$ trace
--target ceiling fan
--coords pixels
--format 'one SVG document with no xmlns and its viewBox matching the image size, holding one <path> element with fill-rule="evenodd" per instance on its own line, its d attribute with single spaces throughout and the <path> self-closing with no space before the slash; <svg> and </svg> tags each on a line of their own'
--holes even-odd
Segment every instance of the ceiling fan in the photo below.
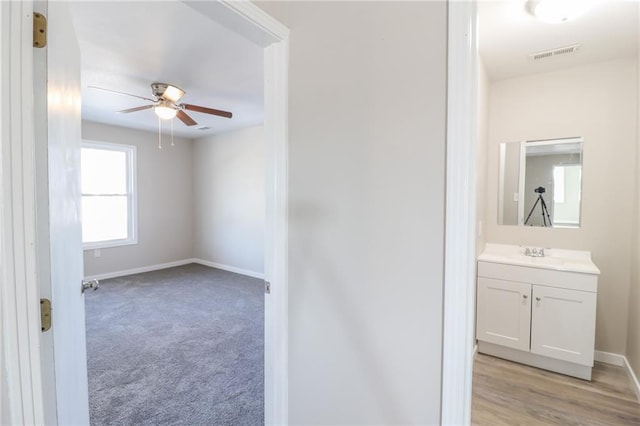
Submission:
<svg viewBox="0 0 640 426">
<path fill-rule="evenodd" d="M 150 85 L 154 99 L 140 96 L 114 90 L 93 86 L 87 86 L 90 88 L 138 98 L 151 102 L 151 104 L 117 111 L 117 112 L 126 114 L 153 108 L 154 112 L 160 119 L 169 120 L 176 117 L 188 126 L 193 126 L 197 124 L 185 111 L 192 111 L 228 118 L 232 118 L 232 113 L 230 112 L 201 106 L 178 102 L 185 94 L 184 90 L 176 86 L 165 83 L 155 82 Z"/>
</svg>

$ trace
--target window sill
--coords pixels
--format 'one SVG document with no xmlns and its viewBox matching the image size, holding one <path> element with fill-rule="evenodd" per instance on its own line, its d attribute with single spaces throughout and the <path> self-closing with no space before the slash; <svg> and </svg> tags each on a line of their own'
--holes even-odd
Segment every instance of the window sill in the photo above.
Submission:
<svg viewBox="0 0 640 426">
<path fill-rule="evenodd" d="M 134 245 L 138 244 L 137 239 L 128 239 L 124 240 L 114 240 L 99 242 L 83 243 L 83 250 L 85 251 L 97 249 L 111 248 L 130 245 Z"/>
</svg>

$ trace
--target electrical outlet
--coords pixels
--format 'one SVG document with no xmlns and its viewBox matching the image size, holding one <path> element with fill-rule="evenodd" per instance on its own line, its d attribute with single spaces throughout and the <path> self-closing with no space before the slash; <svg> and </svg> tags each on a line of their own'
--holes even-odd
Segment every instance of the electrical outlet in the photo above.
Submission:
<svg viewBox="0 0 640 426">
<path fill-rule="evenodd" d="M 101 250 L 99 248 L 94 250 L 94 257 L 98 258 L 101 257 Z"/>
</svg>

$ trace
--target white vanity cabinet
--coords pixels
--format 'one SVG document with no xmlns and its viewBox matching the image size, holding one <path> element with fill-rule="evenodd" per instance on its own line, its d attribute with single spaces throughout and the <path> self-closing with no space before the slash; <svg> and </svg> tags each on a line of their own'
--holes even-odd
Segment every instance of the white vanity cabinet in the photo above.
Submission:
<svg viewBox="0 0 640 426">
<path fill-rule="evenodd" d="M 512 263 L 497 261 L 495 257 L 483 255 L 478 260 L 476 335 L 480 352 L 590 380 L 594 354 L 597 284 L 598 269 L 588 260 L 594 269 L 584 268 L 567 261 L 528 259 L 517 259 Z"/>
</svg>

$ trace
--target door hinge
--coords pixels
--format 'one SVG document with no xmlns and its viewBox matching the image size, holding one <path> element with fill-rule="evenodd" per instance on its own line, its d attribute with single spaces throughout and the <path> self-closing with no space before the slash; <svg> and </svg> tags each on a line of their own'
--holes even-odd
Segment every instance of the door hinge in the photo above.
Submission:
<svg viewBox="0 0 640 426">
<path fill-rule="evenodd" d="M 270 294 L 271 292 L 271 284 L 270 282 L 265 280 L 265 292 L 266 294 Z"/>
<path fill-rule="evenodd" d="M 33 17 L 33 47 L 38 48 L 42 48 L 46 46 L 47 42 L 47 20 L 45 16 L 39 13 L 34 12 Z"/>
<path fill-rule="evenodd" d="M 41 329 L 43 332 L 48 331 L 51 327 L 51 301 L 48 299 L 40 299 L 41 319 Z"/>
</svg>

